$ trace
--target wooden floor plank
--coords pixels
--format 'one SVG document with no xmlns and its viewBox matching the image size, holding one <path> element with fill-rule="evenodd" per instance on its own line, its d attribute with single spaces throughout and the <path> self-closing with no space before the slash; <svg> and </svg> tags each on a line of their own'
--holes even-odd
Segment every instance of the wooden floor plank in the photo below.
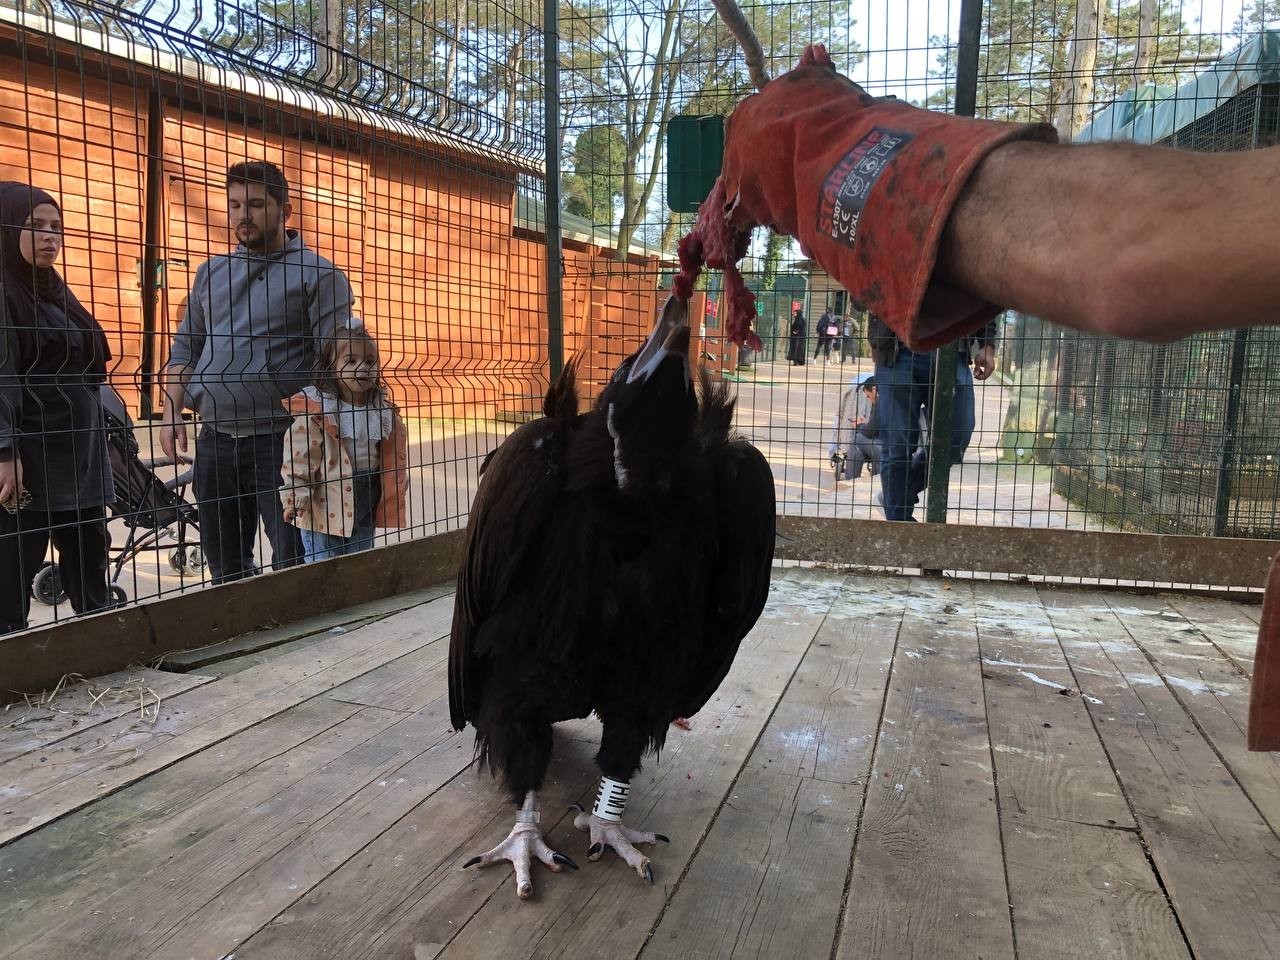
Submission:
<svg viewBox="0 0 1280 960">
<path fill-rule="evenodd" d="M 885 694 L 892 655 L 910 581 L 901 578 L 851 577 L 827 617 L 646 947 L 645 957 L 674 958 L 786 957 L 828 960 L 838 927 L 849 858 Z"/>
<path fill-rule="evenodd" d="M 1003 842 L 1018 955 L 1023 960 L 1048 958 L 1121 957 L 1160 960 L 1188 956 L 1174 915 L 1145 856 L 1136 825 L 1038 593 L 1030 585 L 975 584 L 988 720 L 994 756 Z"/>
<path fill-rule="evenodd" d="M 1002 811 L 1015 815 L 1133 829 L 1137 828 L 1056 637 L 1052 623 L 1034 586 L 995 582 L 975 585 L 977 618 L 988 719 L 995 758 Z"/>
<path fill-rule="evenodd" d="M 53 956 L 94 958 L 196 956 L 220 940 L 216 957 L 234 951 L 237 941 L 250 935 L 464 768 L 471 758 L 447 723 L 447 703 L 442 693 L 429 708 L 411 716 L 365 707 L 360 714 L 386 726 L 255 807 L 240 807 L 237 817 L 201 836 L 180 857 L 125 884 L 94 904 L 100 913 L 74 916 L 47 931 L 38 942 L 13 953 L 14 960 Z"/>
<path fill-rule="evenodd" d="M 50 691 L 26 701 L 8 704 L 0 715 L 0 764 L 51 745 L 90 728 L 126 715 L 140 716 L 143 709 L 151 716 L 170 697 L 213 681 L 213 677 L 194 674 L 179 675 L 149 668 L 137 667 L 94 678 L 73 680 L 56 692 Z"/>
<path fill-rule="evenodd" d="M 304 647 L 248 673 L 232 676 L 174 697 L 153 724 L 122 718 L 65 739 L 38 757 L 30 754 L 0 765 L 0 845 L 305 700 L 325 692 L 446 634 L 451 616 L 452 598 L 444 598 L 353 632 L 336 636 L 322 647 Z"/>
<path fill-rule="evenodd" d="M 983 696 L 972 585 L 964 581 L 915 580 L 901 628 L 865 806 L 855 848 L 848 901 L 836 958 L 1013 958 L 1014 952 Z"/>
<path fill-rule="evenodd" d="M 1260 623 L 1261 617 L 1261 602 L 1259 598 L 1259 602 L 1234 601 L 1228 602 L 1231 612 L 1255 623 Z"/>
<path fill-rule="evenodd" d="M 302 896 L 384 834 L 468 768 L 472 758 L 471 737 L 449 730 L 447 696 L 443 690 L 438 700 L 405 723 L 404 763 L 386 765 L 378 777 L 371 779 L 347 799 L 288 838 L 288 842 L 234 876 L 228 873 L 213 899 L 188 898 L 188 906 L 201 905 L 179 920 L 147 954 L 158 958 L 184 958 L 198 955 L 206 943 L 221 942 L 229 952 L 291 907 Z M 442 837 L 434 824 L 428 834 L 438 843 Z"/>
<path fill-rule="evenodd" d="M 1129 960 L 1177 960 L 1191 957 L 1166 897 L 1156 881 L 1137 832 L 1105 828 L 1089 824 L 1002 814 L 1002 828 L 1010 888 L 1013 895 L 1014 922 L 1019 960 L 1085 960 L 1089 958 L 1125 958 Z"/>
<path fill-rule="evenodd" d="M 494 845 L 510 828 L 512 809 L 508 804 L 495 820 L 491 786 L 484 785 L 477 795 L 454 787 L 472 773 L 450 785 L 451 833 L 445 836 L 425 835 L 417 816 L 402 822 L 237 950 L 237 957 L 312 958 L 326 951 L 345 957 L 483 957 L 636 955 L 661 910 L 668 885 L 674 885 L 836 595 L 839 581 L 805 571 L 788 571 L 775 580 L 769 604 L 714 699 L 695 718 L 692 732 L 673 728 L 658 763 L 650 761 L 634 781 L 627 819 L 630 825 L 667 832 L 672 842 L 652 851 L 657 888 L 648 887 L 612 853 L 595 864 L 585 860 L 586 839 L 556 807 L 572 798 L 589 803 L 598 774 L 591 760 L 598 738 L 599 725 L 558 725 L 554 774 L 541 800 L 548 843 L 576 858 L 583 870 L 558 876 L 538 868 L 533 901 L 516 900 L 509 868 L 461 871 L 457 859 Z M 591 741 L 564 748 L 565 730 L 590 732 Z"/>
<path fill-rule="evenodd" d="M 1205 598 L 1163 594 L 1159 597 L 1167 606 L 1166 619 L 1183 629 L 1189 626 L 1200 633 L 1216 646 L 1247 676 L 1252 676 L 1258 633 L 1258 621 L 1248 615 L 1235 604 L 1225 604 Z M 1180 623 L 1178 617 L 1185 619 L 1185 623 Z"/>
<path fill-rule="evenodd" d="M 1041 595 L 1139 825 L 1145 843 L 1197 960 L 1280 957 L 1280 843 L 1226 769 L 1100 595 L 1088 591 L 1042 590 Z"/>
<path fill-rule="evenodd" d="M 408 653 L 327 692 L 326 697 L 345 702 L 412 713 L 425 708 L 436 696 L 436 686 L 442 677 L 448 656 L 448 643 L 433 643 Z"/>
<path fill-rule="evenodd" d="M 166 656 L 164 662 L 167 669 L 181 671 L 195 670 L 229 660 L 242 658 L 310 637 L 346 632 L 453 593 L 454 583 L 448 583 L 355 605 L 318 616 L 305 618 L 274 628 L 255 631 L 214 644 Z"/>
<path fill-rule="evenodd" d="M 255 810 L 312 773 L 400 719 L 400 715 L 317 698 L 270 719 L 0 849 L 0 927 L 6 932 L 0 955 L 37 941 L 71 916 L 85 913 L 85 904 L 96 906 L 117 890 L 144 876 L 160 887 L 171 879 L 165 869 L 206 837 Z"/>
<path fill-rule="evenodd" d="M 463 862 L 492 846 L 511 829 L 514 809 L 510 800 L 491 777 L 473 764 L 287 909 L 235 951 L 236 959 L 307 960 L 322 956 L 384 960 L 418 960 L 435 957 L 483 905 L 495 896 L 514 900 L 510 870 L 504 867 L 460 869 Z M 587 802 L 599 727 L 593 719 L 557 724 L 553 757 L 540 798 L 544 833 L 550 843 L 572 855 L 585 870 L 555 875 L 535 864 L 535 901 L 514 908 L 538 911 L 549 890 L 562 884 L 582 897 L 584 871 L 603 869 L 601 864 L 588 864 L 582 854 L 583 837 L 569 825 L 568 802 Z M 494 956 L 516 957 L 496 946 Z M 665 864 L 665 846 L 657 856 Z"/>
<path fill-rule="evenodd" d="M 1160 614 L 1168 610 L 1162 598 L 1130 597 L 1120 602 L 1107 598 L 1123 628 L 1154 663 L 1153 671 L 1190 715 L 1239 784 L 1276 834 L 1280 836 L 1280 753 L 1250 752 L 1245 741 L 1249 703 L 1249 681 L 1221 652 L 1219 645 L 1209 641 L 1199 629 L 1187 632 Z"/>
</svg>

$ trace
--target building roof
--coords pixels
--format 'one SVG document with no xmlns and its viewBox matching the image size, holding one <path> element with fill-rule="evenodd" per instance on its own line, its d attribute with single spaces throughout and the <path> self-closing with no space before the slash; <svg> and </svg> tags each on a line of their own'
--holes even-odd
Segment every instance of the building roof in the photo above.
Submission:
<svg viewBox="0 0 1280 960">
<path fill-rule="evenodd" d="M 596 225 L 586 218 L 562 210 L 561 216 L 561 238 L 600 248 L 617 249 L 617 230 Z M 542 199 L 531 195 L 520 189 L 516 196 L 515 227 L 538 233 L 545 233 L 545 204 Z M 665 258 L 663 252 L 657 248 L 634 242 L 628 248 L 628 254 L 648 258 Z"/>
<path fill-rule="evenodd" d="M 1102 111 L 1074 138 L 1073 142 L 1126 141 L 1151 144 L 1158 143 L 1221 106 L 1226 100 L 1257 85 L 1280 83 L 1280 31 L 1265 31 L 1221 58 L 1193 80 L 1174 90 L 1145 86 L 1132 93 L 1123 95 Z"/>
<path fill-rule="evenodd" d="M 225 65 L 162 49 L 162 42 L 170 47 L 178 46 L 170 36 L 157 34 L 141 40 L 135 36 L 120 36 L 105 25 L 88 22 L 72 22 L 43 12 L 18 10 L 0 5 L 0 25 L 9 25 L 19 31 L 46 35 L 129 63 L 221 91 L 266 102 L 296 107 L 323 117 L 385 131 L 462 154 L 493 161 L 539 176 L 545 171 L 543 162 L 507 145 L 465 135 L 389 111 L 381 111 L 270 78 L 240 72 Z"/>
</svg>

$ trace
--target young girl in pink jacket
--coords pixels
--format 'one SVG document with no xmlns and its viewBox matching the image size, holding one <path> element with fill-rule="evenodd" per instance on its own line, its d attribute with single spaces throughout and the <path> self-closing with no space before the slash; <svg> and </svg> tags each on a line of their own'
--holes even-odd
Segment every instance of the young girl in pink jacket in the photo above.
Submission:
<svg viewBox="0 0 1280 960">
<path fill-rule="evenodd" d="M 372 548 L 375 528 L 404 527 L 407 480 L 407 430 L 381 379 L 377 344 L 362 326 L 344 332 L 341 338 L 324 346 L 315 384 L 289 398 L 286 405 L 296 417 L 285 442 L 281 496 L 285 520 L 300 528 L 307 563 Z"/>
</svg>

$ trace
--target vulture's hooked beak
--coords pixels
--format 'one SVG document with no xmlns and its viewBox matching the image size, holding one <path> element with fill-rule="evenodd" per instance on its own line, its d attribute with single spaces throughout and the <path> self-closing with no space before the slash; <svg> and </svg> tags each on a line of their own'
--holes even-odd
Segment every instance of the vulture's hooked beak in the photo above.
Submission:
<svg viewBox="0 0 1280 960">
<path fill-rule="evenodd" d="M 667 300 L 648 339 L 635 358 L 627 379 L 628 383 L 647 380 L 663 363 L 668 357 L 679 356 L 682 360 L 682 368 L 686 385 L 691 381 L 689 362 L 690 329 L 688 323 L 688 304 L 672 295 Z"/>
</svg>

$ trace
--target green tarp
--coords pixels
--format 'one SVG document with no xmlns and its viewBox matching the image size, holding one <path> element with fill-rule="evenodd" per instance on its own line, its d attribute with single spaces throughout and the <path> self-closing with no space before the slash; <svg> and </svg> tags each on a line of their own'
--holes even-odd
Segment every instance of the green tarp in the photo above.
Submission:
<svg viewBox="0 0 1280 960">
<path fill-rule="evenodd" d="M 1158 143 L 1216 109 L 1233 96 L 1260 84 L 1280 83 L 1280 32 L 1268 30 L 1224 56 L 1194 80 L 1172 91 L 1145 86 L 1133 93 L 1124 94 L 1096 116 L 1074 139 L 1075 143 L 1105 141 L 1131 141 L 1141 143 Z"/>
</svg>

